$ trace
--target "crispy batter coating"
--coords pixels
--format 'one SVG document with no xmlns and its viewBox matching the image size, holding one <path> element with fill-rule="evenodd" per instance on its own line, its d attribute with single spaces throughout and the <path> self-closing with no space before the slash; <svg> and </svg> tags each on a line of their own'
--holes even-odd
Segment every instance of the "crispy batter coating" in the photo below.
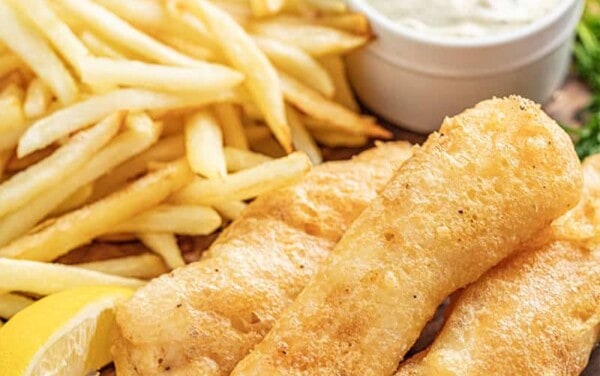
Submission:
<svg viewBox="0 0 600 376">
<path fill-rule="evenodd" d="M 314 169 L 301 183 L 258 198 L 219 238 L 202 260 L 153 281 L 136 293 L 132 300 L 117 310 L 118 333 L 113 351 L 118 375 L 224 375 L 229 373 L 235 365 L 270 329 L 282 311 L 294 300 L 346 230 L 390 179 L 399 165 L 412 155 L 409 143 L 387 143 L 365 152 L 351 161 L 327 163 Z"/>
<path fill-rule="evenodd" d="M 560 239 L 516 256 L 493 269 L 465 290 L 454 306 L 448 321 L 431 347 L 402 364 L 396 376 L 474 375 L 494 375 L 498 376 L 579 375 L 585 367 L 600 332 L 600 246 L 598 242 L 600 227 L 596 219 L 600 214 L 600 156 L 588 159 L 584 164 L 584 196 L 576 207 L 553 224 L 557 229 L 554 234 Z M 565 235 L 569 240 L 559 238 Z"/>
<path fill-rule="evenodd" d="M 479 375 L 511 376 L 564 375 L 579 375 L 586 365 L 600 329 L 600 248 L 590 249 L 572 242 L 557 241 L 537 250 L 528 251 L 498 266 L 463 293 L 457 302 L 445 326 L 429 350 L 420 355 L 421 359 L 412 359 L 401 366 L 396 376 Z"/>
<path fill-rule="evenodd" d="M 237 367 L 231 375 L 391 375 L 441 302 L 451 293 L 474 281 L 576 204 L 581 193 L 581 168 L 570 140 L 560 127 L 531 102 L 517 97 L 486 101 L 458 116 L 445 121 L 439 133 L 433 135 L 399 171 L 384 191 L 351 226 L 321 269 L 260 344 Z"/>
</svg>

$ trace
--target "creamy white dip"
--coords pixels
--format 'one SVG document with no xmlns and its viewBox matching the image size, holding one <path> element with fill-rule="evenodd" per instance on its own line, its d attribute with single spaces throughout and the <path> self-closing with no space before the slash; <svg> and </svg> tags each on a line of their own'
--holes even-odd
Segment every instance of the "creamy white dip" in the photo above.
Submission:
<svg viewBox="0 0 600 376">
<path fill-rule="evenodd" d="M 467 38 L 489 36 L 510 32 L 528 25 L 550 13 L 562 0 L 365 0 L 388 18 L 407 28 L 426 33 L 445 36 Z"/>
</svg>

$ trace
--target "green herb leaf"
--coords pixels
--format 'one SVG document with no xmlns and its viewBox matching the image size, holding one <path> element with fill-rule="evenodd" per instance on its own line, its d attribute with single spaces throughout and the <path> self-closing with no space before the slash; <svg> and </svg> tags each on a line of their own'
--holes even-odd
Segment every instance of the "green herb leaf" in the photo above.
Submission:
<svg viewBox="0 0 600 376">
<path fill-rule="evenodd" d="M 590 103 L 579 115 L 584 124 L 579 128 L 564 127 L 574 138 L 576 143 L 575 147 L 579 156 L 582 160 L 591 155 L 600 153 L 600 0 L 587 0 L 585 13 L 577 29 L 577 39 L 574 49 L 575 69 L 580 78 L 585 81 L 592 91 L 592 99 Z"/>
</svg>

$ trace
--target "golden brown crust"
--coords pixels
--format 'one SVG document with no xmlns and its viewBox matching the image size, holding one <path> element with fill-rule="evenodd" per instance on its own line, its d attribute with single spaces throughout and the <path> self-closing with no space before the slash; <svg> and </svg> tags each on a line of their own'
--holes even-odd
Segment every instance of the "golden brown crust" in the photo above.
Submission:
<svg viewBox="0 0 600 376">
<path fill-rule="evenodd" d="M 570 242 L 554 242 L 540 250 L 528 251 L 503 264 L 484 277 L 462 295 L 447 324 L 422 360 L 409 362 L 401 368 L 397 375 L 507 375 L 579 375 L 586 365 L 598 334 L 600 316 L 600 249 L 590 250 Z"/>
<path fill-rule="evenodd" d="M 390 143 L 365 153 L 351 161 L 327 163 L 314 169 L 301 183 L 258 198 L 220 237 L 200 261 L 155 280 L 137 292 L 132 300 L 117 310 L 118 333 L 113 352 L 119 375 L 155 375 L 164 373 L 186 375 L 227 375 L 235 365 L 269 330 L 283 309 L 289 305 L 306 284 L 346 229 L 385 185 L 397 167 L 411 155 L 410 145 L 406 143 Z"/>
<path fill-rule="evenodd" d="M 396 376 L 413 375 L 495 375 L 499 376 L 522 375 L 577 375 L 584 369 L 599 333 L 600 307 L 600 248 L 590 250 L 570 242 L 554 242 L 541 249 L 526 252 L 499 266 L 465 291 L 439 336 L 421 360 L 411 360 L 401 367 Z"/>
<path fill-rule="evenodd" d="M 237 366 L 232 375 L 386 375 L 393 373 L 398 363 L 417 337 L 440 303 L 452 292 L 472 282 L 578 202 L 581 186 L 581 169 L 568 136 L 533 103 L 516 97 L 486 101 L 454 118 L 446 120 L 440 132 L 431 136 L 428 140 L 403 167 L 383 192 L 348 230 L 326 263 L 261 343 Z"/>
<path fill-rule="evenodd" d="M 600 224 L 597 220 L 600 210 L 600 156 L 588 159 L 584 164 L 584 195 L 577 206 L 553 224 L 555 241 L 524 253 L 500 264 L 467 289 L 458 300 L 446 324 L 430 348 L 402 364 L 396 376 L 475 375 L 511 376 L 516 375 L 579 375 L 584 368 L 600 332 L 600 250 L 598 243 Z"/>
</svg>

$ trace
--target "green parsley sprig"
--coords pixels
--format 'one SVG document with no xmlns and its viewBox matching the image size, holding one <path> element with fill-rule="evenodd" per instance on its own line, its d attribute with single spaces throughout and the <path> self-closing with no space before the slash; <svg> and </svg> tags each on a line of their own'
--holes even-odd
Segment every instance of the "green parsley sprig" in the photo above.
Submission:
<svg viewBox="0 0 600 376">
<path fill-rule="evenodd" d="M 585 81 L 592 91 L 592 101 L 587 107 L 583 109 L 579 115 L 584 124 L 579 128 L 572 128 L 564 127 L 574 136 L 576 143 L 576 149 L 579 156 L 582 160 L 591 155 L 600 153 L 600 0 L 587 0 L 586 7 L 583 17 L 577 29 L 577 38 L 574 49 L 575 68 L 578 75 L 581 79 Z"/>
</svg>

